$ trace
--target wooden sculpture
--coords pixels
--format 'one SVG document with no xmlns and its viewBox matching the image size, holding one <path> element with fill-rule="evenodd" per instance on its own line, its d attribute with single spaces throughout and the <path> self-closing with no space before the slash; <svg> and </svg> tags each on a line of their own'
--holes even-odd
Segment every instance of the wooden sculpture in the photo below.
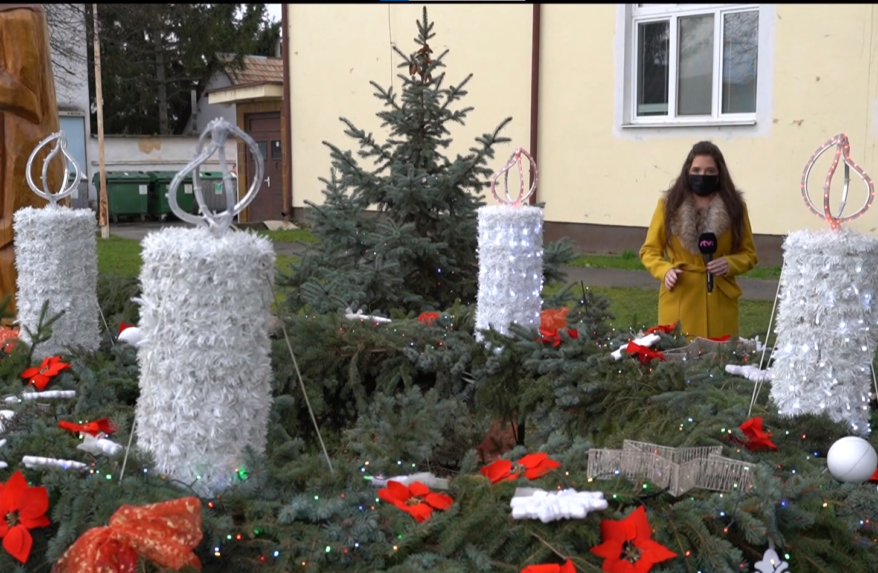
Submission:
<svg viewBox="0 0 878 573">
<path fill-rule="evenodd" d="M 41 140 L 59 130 L 59 122 L 47 23 L 45 13 L 40 5 L 18 4 L 0 4 L 0 300 L 8 294 L 13 296 L 10 311 L 15 312 L 16 271 L 13 244 L 13 213 L 24 206 L 42 207 L 47 202 L 32 192 L 26 180 L 26 166 L 30 154 Z M 63 166 L 60 160 L 55 159 L 49 169 L 48 182 L 51 190 L 57 191 L 62 184 Z M 41 182 L 41 171 L 48 149 L 35 158 L 34 165 L 34 182 Z"/>
</svg>

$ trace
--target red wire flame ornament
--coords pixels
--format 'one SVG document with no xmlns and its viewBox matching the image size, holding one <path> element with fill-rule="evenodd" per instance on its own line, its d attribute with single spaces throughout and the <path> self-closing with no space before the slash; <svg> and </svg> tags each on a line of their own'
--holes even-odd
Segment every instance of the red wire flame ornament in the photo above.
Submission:
<svg viewBox="0 0 878 573">
<path fill-rule="evenodd" d="M 833 230 L 839 230 L 842 224 L 860 217 L 868 210 L 874 200 L 875 192 L 874 185 L 871 179 L 850 157 L 850 143 L 846 134 L 839 134 L 829 140 L 816 150 L 807 164 L 803 173 L 801 183 L 801 193 L 808 209 L 817 216 L 827 221 Z M 835 145 L 835 155 L 823 185 L 823 212 L 818 211 L 810 196 L 808 188 L 808 181 L 811 169 L 822 154 Z M 852 170 L 866 183 L 868 194 L 865 202 L 859 210 L 848 216 L 842 216 L 847 202 L 850 182 L 850 170 Z M 830 196 L 831 182 L 841 159 L 844 165 L 844 185 L 837 215 L 833 216 L 830 204 Z"/>
<path fill-rule="evenodd" d="M 494 174 L 491 178 L 491 192 L 493 196 L 498 202 L 515 207 L 518 207 L 525 203 L 535 192 L 538 180 L 538 172 L 536 162 L 526 150 L 517 147 L 504 167 Z M 515 200 L 510 196 L 508 180 L 509 171 L 517 165 L 520 183 L 518 196 Z M 524 171 L 522 163 L 522 156 L 526 157 L 530 164 L 533 175 L 533 182 L 529 190 L 525 193 L 525 182 Z M 502 199 L 496 192 L 496 183 L 501 174 L 504 178 L 504 183 L 506 199 Z"/>
</svg>

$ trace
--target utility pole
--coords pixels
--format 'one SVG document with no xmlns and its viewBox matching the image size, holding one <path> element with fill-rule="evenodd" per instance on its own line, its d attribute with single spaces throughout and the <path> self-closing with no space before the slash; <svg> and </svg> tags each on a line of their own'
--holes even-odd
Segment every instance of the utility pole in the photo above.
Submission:
<svg viewBox="0 0 878 573">
<path fill-rule="evenodd" d="M 106 183 L 104 144 L 103 105 L 102 93 L 101 62 L 99 34 L 98 4 L 93 4 L 94 51 L 95 65 L 95 86 L 99 156 L 99 180 L 100 184 L 99 195 L 99 222 L 101 229 L 101 236 L 105 239 L 109 239 L 108 207 Z"/>
</svg>

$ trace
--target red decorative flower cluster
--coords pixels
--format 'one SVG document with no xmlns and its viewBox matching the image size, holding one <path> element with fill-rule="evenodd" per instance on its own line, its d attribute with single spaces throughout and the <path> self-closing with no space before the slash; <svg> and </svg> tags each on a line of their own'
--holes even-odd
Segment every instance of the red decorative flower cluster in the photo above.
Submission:
<svg viewBox="0 0 878 573">
<path fill-rule="evenodd" d="M 521 573 L 576 573 L 576 569 L 571 560 L 568 559 L 564 564 L 543 564 L 527 566 Z"/>
<path fill-rule="evenodd" d="M 644 507 L 640 506 L 625 518 L 621 520 L 602 520 L 600 524 L 602 543 L 591 549 L 592 553 L 604 559 L 602 569 L 609 573 L 648 573 L 654 565 L 675 557 L 678 555 L 650 538 L 652 531 Z"/>
<path fill-rule="evenodd" d="M 27 369 L 21 374 L 21 378 L 33 385 L 36 389 L 40 391 L 44 390 L 51 380 L 62 371 L 70 368 L 70 364 L 62 362 L 59 356 L 45 358 L 42 362 L 39 367 L 32 367 Z"/>
<path fill-rule="evenodd" d="M 578 338 L 578 330 L 567 328 L 567 319 L 569 312 L 567 306 L 559 309 L 547 309 L 540 312 L 540 329 L 541 341 L 551 343 L 554 347 L 558 347 L 561 343 L 560 330 L 566 330 L 568 337 L 572 339 Z"/>
<path fill-rule="evenodd" d="M 64 421 L 59 421 L 58 426 L 63 429 L 76 433 L 83 434 L 88 434 L 96 436 L 101 433 L 109 435 L 113 433 L 118 429 L 116 424 L 106 418 L 102 418 L 95 421 L 84 424 L 80 424 Z"/>
<path fill-rule="evenodd" d="M 772 433 L 766 433 L 763 429 L 762 417 L 756 417 L 748 420 L 741 424 L 740 429 L 749 440 L 744 444 L 747 449 L 752 451 L 765 450 L 770 450 L 777 451 L 778 449 L 774 443 L 770 440 Z"/>
<path fill-rule="evenodd" d="M 389 503 L 413 516 L 420 523 L 426 521 L 432 514 L 434 510 L 444 511 L 452 505 L 453 500 L 450 496 L 431 492 L 427 486 L 420 482 L 414 482 L 408 487 L 398 481 L 387 481 L 387 487 L 378 490 L 378 498 Z"/>
<path fill-rule="evenodd" d="M 648 365 L 652 360 L 657 359 L 661 361 L 665 361 L 665 355 L 660 351 L 656 351 L 644 346 L 637 344 L 633 342 L 629 342 L 626 348 L 627 354 L 637 357 L 643 365 Z"/>
<path fill-rule="evenodd" d="M 560 462 L 550 459 L 546 453 L 527 454 L 514 464 L 510 460 L 500 459 L 480 469 L 480 472 L 494 484 L 504 481 L 513 481 L 522 475 L 529 480 L 537 479 L 554 469 L 560 467 Z"/>
<path fill-rule="evenodd" d="M 435 312 L 423 312 L 418 318 L 418 322 L 424 324 L 428 326 L 432 326 L 435 321 L 439 319 L 439 313 Z"/>
<path fill-rule="evenodd" d="M 649 328 L 645 331 L 644 335 L 659 333 L 672 334 L 676 328 L 677 324 L 671 325 L 657 325 Z"/>
<path fill-rule="evenodd" d="M 39 527 L 46 527 L 52 524 L 45 514 L 49 507 L 49 498 L 47 489 L 43 487 L 30 487 L 20 471 L 16 471 L 0 489 L 0 538 L 3 538 L 3 548 L 13 557 L 23 563 L 27 561 L 33 544 L 33 540 L 29 530 Z"/>
</svg>

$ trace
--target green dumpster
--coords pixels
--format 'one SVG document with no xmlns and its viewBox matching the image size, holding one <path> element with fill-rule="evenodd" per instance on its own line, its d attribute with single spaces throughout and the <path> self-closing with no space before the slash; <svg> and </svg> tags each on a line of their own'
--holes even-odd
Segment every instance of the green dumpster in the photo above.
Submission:
<svg viewBox="0 0 878 573">
<path fill-rule="evenodd" d="M 148 203 L 150 180 L 148 174 L 141 172 L 105 172 L 107 190 L 108 214 L 115 223 L 121 217 L 138 217 L 142 220 L 146 218 L 148 211 Z M 100 173 L 95 173 L 93 180 L 94 185 L 100 194 Z"/>
<path fill-rule="evenodd" d="M 163 220 L 172 214 L 168 200 L 168 190 L 173 179 L 177 173 L 172 171 L 162 171 L 158 172 L 150 172 L 149 176 L 152 182 L 148 201 L 149 207 L 148 211 L 150 216 L 157 219 Z M 194 213 L 196 209 L 191 176 L 187 176 L 177 189 L 177 200 L 179 207 L 188 213 Z"/>
<path fill-rule="evenodd" d="M 221 212 L 227 210 L 227 200 L 223 183 L 223 172 L 202 172 L 199 175 L 204 201 L 207 208 L 215 212 Z M 236 182 L 232 181 L 234 193 L 237 193 Z"/>
</svg>

